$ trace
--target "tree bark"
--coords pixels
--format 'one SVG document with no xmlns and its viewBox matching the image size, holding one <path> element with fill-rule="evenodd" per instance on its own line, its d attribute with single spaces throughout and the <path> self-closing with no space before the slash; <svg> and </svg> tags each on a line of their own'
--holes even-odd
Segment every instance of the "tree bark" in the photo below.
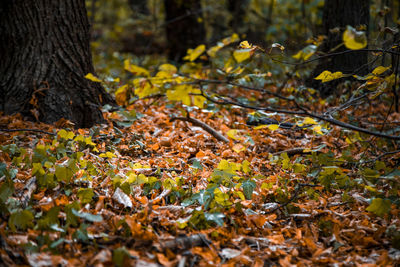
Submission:
<svg viewBox="0 0 400 267">
<path fill-rule="evenodd" d="M 100 108 L 104 104 L 114 104 L 114 100 L 99 83 L 93 82 L 83 77 L 88 73 L 94 73 L 90 48 L 90 28 L 84 0 L 37 0 L 33 1 L 19 0 L 3 0 L 0 4 L 0 54 L 3 58 L 0 62 L 0 110 L 6 114 L 21 113 L 26 116 L 48 123 L 52 123 L 62 118 L 72 121 L 76 127 L 89 127 L 104 120 Z"/>
<path fill-rule="evenodd" d="M 145 15 L 149 15 L 150 13 L 148 9 L 147 2 L 147 0 L 129 0 L 128 2 L 133 12 Z"/>
<path fill-rule="evenodd" d="M 370 3 L 366 0 L 326 0 L 323 11 L 323 34 L 328 37 L 321 46 L 320 50 L 323 52 L 328 53 L 343 42 L 342 36 L 347 24 L 355 28 L 362 25 L 368 26 L 366 30 L 368 32 L 369 19 L 370 17 L 369 13 Z M 310 81 L 311 86 L 320 88 L 323 95 L 328 95 L 333 93 L 334 88 L 337 84 L 337 81 L 322 84 L 313 79 L 323 71 L 328 70 L 332 72 L 340 71 L 344 73 L 352 73 L 360 75 L 368 74 L 368 55 L 364 52 L 355 52 L 336 56 L 327 59 L 320 62 L 313 72 Z M 343 46 L 333 52 L 339 52 L 347 49 Z"/>
<path fill-rule="evenodd" d="M 240 34 L 244 33 L 242 28 L 244 24 L 245 24 L 244 19 L 249 2 L 248 0 L 229 0 L 227 1 L 228 11 L 231 13 L 232 17 L 230 20 L 229 25 L 232 28 L 233 32 Z"/>
<path fill-rule="evenodd" d="M 167 39 L 168 59 L 175 61 L 182 61 L 182 57 L 186 55 L 187 49 L 196 47 L 200 44 L 205 43 L 205 29 L 203 19 L 201 1 L 197 0 L 164 0 L 166 19 L 166 33 Z"/>
</svg>

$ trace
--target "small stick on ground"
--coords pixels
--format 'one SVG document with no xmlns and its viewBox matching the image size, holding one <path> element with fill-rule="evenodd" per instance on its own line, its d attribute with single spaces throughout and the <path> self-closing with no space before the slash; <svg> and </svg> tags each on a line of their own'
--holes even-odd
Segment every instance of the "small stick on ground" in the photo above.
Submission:
<svg viewBox="0 0 400 267">
<path fill-rule="evenodd" d="M 298 154 L 311 154 L 311 151 L 303 151 L 307 148 L 301 147 L 297 148 L 289 149 L 281 151 L 279 151 L 271 154 L 274 155 L 279 155 L 286 152 L 288 156 L 290 156 Z"/>
<path fill-rule="evenodd" d="M 227 143 L 229 143 L 229 140 L 217 131 L 208 125 L 194 118 L 188 117 L 174 117 L 170 119 L 171 122 L 175 120 L 187 121 L 188 122 L 192 123 L 192 124 L 202 128 L 204 130 L 210 134 L 218 140 Z"/>
<path fill-rule="evenodd" d="M 48 132 L 43 130 L 37 129 L 24 129 L 26 128 L 22 129 L 4 129 L 0 128 L 0 131 L 7 132 L 20 132 L 18 131 L 33 132 L 42 133 L 50 135 L 57 135 L 54 133 Z"/>
</svg>

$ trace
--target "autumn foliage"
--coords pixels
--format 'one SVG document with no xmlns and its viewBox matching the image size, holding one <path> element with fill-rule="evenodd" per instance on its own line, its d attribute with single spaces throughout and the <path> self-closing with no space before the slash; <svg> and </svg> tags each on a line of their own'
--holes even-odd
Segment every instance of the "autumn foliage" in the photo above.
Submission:
<svg viewBox="0 0 400 267">
<path fill-rule="evenodd" d="M 310 70 L 305 66 L 316 61 L 318 48 L 323 38 L 310 39 L 307 45 L 289 57 L 283 45 L 275 42 L 268 46 L 255 45 L 233 34 L 211 45 L 202 44 L 189 50 L 180 65 L 162 60 L 145 64 L 132 57 L 120 57 L 115 65 L 117 75 L 111 75 L 111 69 L 100 71 L 98 76 L 88 72 L 85 78 L 100 84 L 115 97 L 118 107 L 104 106 L 102 112 L 106 123 L 87 129 L 75 129 L 73 122 L 63 119 L 52 125 L 27 121 L 20 115 L 0 116 L 0 258 L 5 265 L 64 266 L 295 266 L 394 266 L 400 262 L 400 230 L 399 213 L 400 181 L 398 132 L 400 114 L 392 108 L 398 76 L 391 66 L 376 64 L 366 76 L 356 76 L 349 73 L 323 70 L 314 78 L 324 83 L 344 78 L 353 78 L 338 87 L 334 95 L 326 99 L 320 98 L 318 90 L 304 86 L 302 76 Z M 366 33 L 348 26 L 343 35 L 343 44 L 350 52 L 366 49 Z M 390 50 L 374 49 L 374 56 L 381 57 Z"/>
</svg>

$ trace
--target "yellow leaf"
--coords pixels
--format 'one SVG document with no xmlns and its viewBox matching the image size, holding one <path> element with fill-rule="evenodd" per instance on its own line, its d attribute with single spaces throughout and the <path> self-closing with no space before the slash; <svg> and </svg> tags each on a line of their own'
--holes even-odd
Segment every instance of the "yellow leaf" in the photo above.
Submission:
<svg viewBox="0 0 400 267">
<path fill-rule="evenodd" d="M 343 73 L 342 72 L 338 72 L 332 73 L 331 72 L 326 70 L 327 71 L 324 71 L 319 75 L 315 78 L 313 79 L 320 80 L 322 81 L 320 82 L 326 82 L 330 81 L 344 77 Z"/>
<path fill-rule="evenodd" d="M 63 129 L 61 130 L 56 134 L 60 137 L 66 140 L 72 140 L 75 136 L 75 134 L 71 131 L 67 131 Z"/>
<path fill-rule="evenodd" d="M 102 81 L 91 73 L 88 73 L 85 77 L 86 79 L 96 82 L 100 82 Z"/>
<path fill-rule="evenodd" d="M 187 56 L 183 58 L 186 59 L 192 62 L 195 60 L 205 51 L 206 47 L 204 44 L 202 44 L 193 49 L 188 49 Z"/>
<path fill-rule="evenodd" d="M 246 199 L 245 198 L 244 194 L 240 191 L 234 191 L 234 195 L 237 195 L 242 201 Z"/>
<path fill-rule="evenodd" d="M 248 173 L 249 173 L 251 169 L 250 168 L 250 162 L 246 160 L 245 159 L 242 163 L 242 168 L 243 172 Z"/>
<path fill-rule="evenodd" d="M 235 50 L 233 54 L 234 59 L 239 63 L 240 63 L 250 58 L 251 54 L 251 50 L 249 49 L 244 49 L 240 50 Z"/>
<path fill-rule="evenodd" d="M 223 46 L 217 45 L 218 46 L 214 46 L 212 47 L 207 50 L 207 54 L 211 57 L 215 57 L 217 52 L 222 48 L 223 48 Z"/>
<path fill-rule="evenodd" d="M 234 129 L 229 130 L 227 133 L 226 133 L 228 137 L 235 140 L 239 140 L 241 139 L 239 135 L 238 134 L 238 130 Z"/>
<path fill-rule="evenodd" d="M 315 52 L 317 48 L 317 46 L 313 45 L 308 45 L 303 49 L 298 52 L 298 53 L 293 56 L 292 57 L 296 59 L 308 60 Z"/>
<path fill-rule="evenodd" d="M 230 162 L 224 159 L 220 161 L 217 167 L 218 169 L 222 170 L 226 170 L 231 168 L 230 166 Z"/>
<path fill-rule="evenodd" d="M 313 124 L 318 124 L 315 120 L 309 117 L 306 117 L 303 122 L 303 125 L 307 125 L 311 124 L 315 125 Z"/>
<path fill-rule="evenodd" d="M 117 156 L 111 152 L 107 152 L 105 153 L 101 153 L 99 156 L 103 158 L 105 158 L 106 157 L 111 159 L 112 158 Z"/>
<path fill-rule="evenodd" d="M 228 45 L 234 42 L 235 42 L 239 41 L 239 37 L 238 34 L 234 33 L 235 34 L 231 34 L 233 35 L 229 37 L 223 39 L 222 42 L 224 45 Z"/>
<path fill-rule="evenodd" d="M 387 67 L 379 66 L 375 68 L 372 72 L 372 74 L 377 75 L 379 75 L 383 73 L 389 69 L 391 68 L 389 67 Z"/>
<path fill-rule="evenodd" d="M 269 126 L 267 125 L 260 125 L 253 128 L 256 130 L 266 128 Z"/>
<path fill-rule="evenodd" d="M 117 104 L 122 105 L 127 101 L 127 93 L 128 85 L 126 84 L 117 89 L 115 93 L 115 97 Z"/>
<path fill-rule="evenodd" d="M 239 144 L 235 144 L 232 148 L 236 153 L 240 153 L 240 152 L 245 150 L 246 149 L 243 145 Z"/>
<path fill-rule="evenodd" d="M 189 106 L 191 104 L 191 100 L 189 94 L 192 88 L 191 86 L 187 85 L 179 85 L 175 86 L 166 92 L 166 97 L 167 95 L 168 100 L 173 101 L 180 101 L 185 105 Z"/>
<path fill-rule="evenodd" d="M 252 47 L 248 42 L 249 41 L 242 41 L 239 45 L 240 48 L 244 49 L 248 49 Z"/>
<path fill-rule="evenodd" d="M 322 129 L 320 125 L 315 125 L 317 126 L 312 127 L 312 130 L 317 133 L 321 135 L 323 135 L 323 132 L 320 130 Z"/>
<path fill-rule="evenodd" d="M 170 64 L 161 64 L 163 65 L 159 66 L 159 71 L 163 71 L 167 73 L 172 75 L 173 74 L 177 73 L 177 69 L 174 65 Z"/>
<path fill-rule="evenodd" d="M 146 79 L 141 78 L 139 79 L 135 79 L 133 82 L 135 90 L 135 96 L 136 94 L 139 98 L 143 98 L 146 97 L 150 95 L 156 94 L 160 92 L 160 89 L 157 87 L 149 83 Z"/>
<path fill-rule="evenodd" d="M 271 124 L 267 126 L 269 130 L 270 129 L 272 131 L 274 131 L 278 129 L 279 127 L 279 125 L 277 124 Z"/>
<path fill-rule="evenodd" d="M 124 61 L 124 69 L 136 75 L 149 77 L 150 76 L 149 72 L 145 69 L 136 65 L 130 63 L 128 59 Z"/>
<path fill-rule="evenodd" d="M 361 49 L 366 47 L 367 45 L 367 38 L 365 32 L 361 31 L 356 31 L 353 27 L 349 26 L 348 25 L 343 35 L 343 40 L 345 45 L 348 49 L 355 50 Z"/>
<path fill-rule="evenodd" d="M 206 101 L 206 98 L 200 95 L 196 95 L 194 96 L 193 97 L 193 105 L 198 107 L 202 109 L 203 108 Z M 202 92 L 201 91 L 200 89 L 195 89 L 191 91 L 193 92 L 192 93 L 198 94 Z"/>
</svg>

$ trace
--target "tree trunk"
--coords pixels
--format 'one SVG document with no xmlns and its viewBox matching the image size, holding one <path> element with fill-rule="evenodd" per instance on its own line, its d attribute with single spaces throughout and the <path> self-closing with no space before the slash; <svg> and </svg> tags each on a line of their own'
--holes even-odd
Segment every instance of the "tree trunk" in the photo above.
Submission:
<svg viewBox="0 0 400 267">
<path fill-rule="evenodd" d="M 323 11 L 323 34 L 328 37 L 321 47 L 321 51 L 328 53 L 343 42 L 342 36 L 347 24 L 355 28 L 361 25 L 367 26 L 367 31 L 368 33 L 369 17 L 369 9 L 370 5 L 368 0 L 326 0 Z M 311 86 L 320 88 L 323 95 L 328 95 L 333 93 L 334 88 L 337 84 L 337 81 L 322 84 L 313 79 L 323 71 L 328 70 L 332 72 L 340 71 L 344 73 L 363 75 L 368 73 L 368 55 L 364 52 L 355 52 L 331 57 L 325 60 L 322 60 L 318 66 L 315 69 L 310 80 L 312 79 Z M 347 49 L 343 46 L 332 52 L 340 52 Z"/>
<path fill-rule="evenodd" d="M 166 33 L 167 39 L 168 59 L 175 61 L 182 61 L 182 57 L 186 56 L 187 49 L 194 48 L 200 44 L 205 43 L 205 29 L 203 19 L 201 1 L 195 0 L 164 0 L 166 19 Z"/>
<path fill-rule="evenodd" d="M 248 0 L 228 0 L 227 3 L 228 7 L 228 11 L 231 13 L 232 17 L 228 25 L 232 28 L 233 32 L 240 34 L 245 33 L 242 28 L 245 23 L 244 21 L 244 17 L 245 17 L 249 2 Z"/>
<path fill-rule="evenodd" d="M 113 104 L 114 100 L 108 95 L 100 84 L 83 78 L 88 73 L 94 73 L 90 48 L 90 28 L 84 0 L 37 0 L 33 1 L 19 0 L 3 0 L 0 4 L 0 54 L 3 58 L 0 62 L 0 110 L 7 114 L 11 114 L 19 112 L 26 116 L 48 123 L 52 123 L 62 118 L 72 121 L 76 127 L 89 127 L 96 123 L 102 122 L 103 118 L 100 108 L 103 104 Z"/>
<path fill-rule="evenodd" d="M 147 0 L 129 0 L 129 5 L 133 11 L 133 12 L 144 15 L 149 15 L 150 13 L 147 4 Z"/>
</svg>

